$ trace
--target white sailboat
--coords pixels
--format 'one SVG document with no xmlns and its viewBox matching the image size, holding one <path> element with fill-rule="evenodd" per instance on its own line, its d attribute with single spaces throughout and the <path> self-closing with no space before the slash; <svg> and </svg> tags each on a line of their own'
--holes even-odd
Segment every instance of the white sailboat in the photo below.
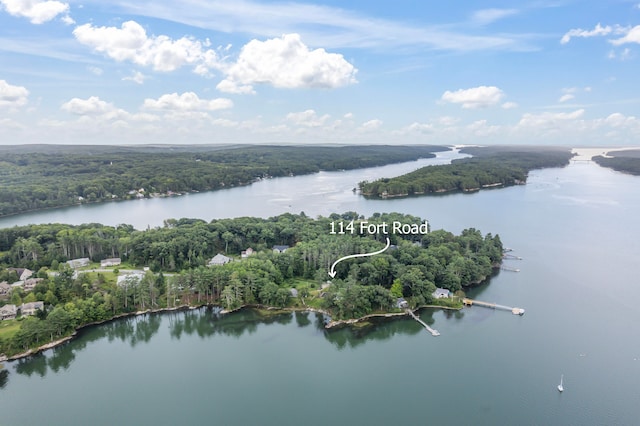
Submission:
<svg viewBox="0 0 640 426">
<path fill-rule="evenodd" d="M 561 375 L 561 379 L 560 383 L 557 387 L 559 392 L 563 392 L 564 388 L 563 387 L 563 375 Z"/>
</svg>

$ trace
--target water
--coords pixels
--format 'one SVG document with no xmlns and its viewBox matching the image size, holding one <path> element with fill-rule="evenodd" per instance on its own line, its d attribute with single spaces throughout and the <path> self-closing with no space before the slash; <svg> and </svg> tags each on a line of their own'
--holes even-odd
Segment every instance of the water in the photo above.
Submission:
<svg viewBox="0 0 640 426">
<path fill-rule="evenodd" d="M 285 315 L 265 321 L 250 311 L 219 318 L 209 310 L 143 316 L 93 328 L 69 344 L 21 362 L 5 363 L 5 373 L 0 376 L 0 423 L 10 425 L 27 423 L 56 424 L 314 424 L 395 424 L 402 423 L 462 425 L 635 425 L 640 417 L 640 318 L 636 305 L 640 297 L 637 275 L 640 232 L 636 219 L 640 206 L 639 178 L 607 170 L 592 164 L 573 164 L 565 168 L 533 171 L 526 186 L 445 196 L 368 201 L 350 192 L 353 182 L 342 182 L 336 175 L 362 180 L 356 171 L 271 180 L 260 184 L 259 201 L 236 205 L 259 185 L 217 193 L 191 195 L 176 199 L 151 200 L 174 214 L 173 203 L 201 198 L 213 208 L 227 199 L 235 202 L 220 213 L 215 209 L 200 215 L 227 217 L 259 207 L 261 217 L 300 209 L 313 216 L 334 211 L 355 210 L 366 216 L 374 212 L 395 211 L 426 217 L 434 229 L 442 228 L 457 232 L 469 226 L 499 235 L 521 260 L 507 260 L 507 265 L 522 269 L 519 273 L 501 271 L 487 284 L 468 291 L 471 298 L 527 309 L 523 317 L 475 306 L 456 312 L 426 309 L 419 316 L 442 334 L 434 338 L 412 319 L 384 322 L 365 330 L 324 331 L 316 314 Z M 97 221 L 99 206 L 91 206 L 91 216 L 79 216 L 71 209 L 64 215 L 78 222 Z M 104 205 L 107 211 L 116 206 L 127 211 L 136 202 Z M 327 182 L 326 191 L 316 194 L 315 182 Z M 561 394 L 555 389 L 563 373 L 565 391 Z M 307 198 L 301 206 L 297 194 Z"/>
</svg>

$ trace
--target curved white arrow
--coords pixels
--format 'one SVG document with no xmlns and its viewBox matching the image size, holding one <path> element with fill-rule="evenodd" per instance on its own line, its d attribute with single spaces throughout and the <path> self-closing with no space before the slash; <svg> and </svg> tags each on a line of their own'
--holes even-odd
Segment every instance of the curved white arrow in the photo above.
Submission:
<svg viewBox="0 0 640 426">
<path fill-rule="evenodd" d="M 367 253 L 350 255 L 343 257 L 339 259 L 333 263 L 330 270 L 328 274 L 332 278 L 334 278 L 336 274 L 335 267 L 338 263 L 344 260 L 351 258 L 362 257 L 366 257 L 375 255 L 380 254 L 387 250 L 390 246 L 390 239 L 387 237 L 386 239 L 387 243 L 385 247 L 378 251 L 371 253 Z"/>
</svg>

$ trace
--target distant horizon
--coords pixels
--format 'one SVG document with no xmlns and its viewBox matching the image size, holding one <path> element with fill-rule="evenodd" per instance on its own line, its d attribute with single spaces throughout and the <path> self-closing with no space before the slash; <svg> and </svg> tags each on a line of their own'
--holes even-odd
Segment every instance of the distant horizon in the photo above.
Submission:
<svg viewBox="0 0 640 426">
<path fill-rule="evenodd" d="M 244 0 L 240 2 L 158 0 L 151 2 L 81 0 L 0 0 L 0 145 L 47 144 L 145 145 L 150 144 L 348 144 L 455 145 L 467 140 L 480 145 L 629 146 L 640 143 L 640 94 L 636 88 L 640 57 L 640 0 L 613 2 L 490 2 L 439 4 L 398 0 L 392 6 L 370 2 Z"/>
</svg>

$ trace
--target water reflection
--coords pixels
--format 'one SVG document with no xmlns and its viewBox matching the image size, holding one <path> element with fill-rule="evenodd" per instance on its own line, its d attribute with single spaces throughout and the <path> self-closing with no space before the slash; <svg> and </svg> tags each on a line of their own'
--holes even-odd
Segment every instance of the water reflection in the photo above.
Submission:
<svg viewBox="0 0 640 426">
<path fill-rule="evenodd" d="M 256 333 L 261 325 L 277 324 L 284 326 L 292 324 L 300 328 L 311 327 L 339 350 L 361 346 L 370 341 L 378 341 L 387 340 L 397 334 L 414 335 L 424 332 L 423 327 L 412 319 L 404 318 L 374 318 L 356 325 L 333 329 L 324 329 L 325 317 L 322 313 L 299 312 L 274 312 L 251 309 L 245 309 L 231 314 L 221 315 L 218 309 L 202 308 L 192 310 L 150 314 L 123 318 L 82 330 L 76 338 L 70 342 L 34 356 L 16 361 L 11 364 L 17 374 L 43 377 L 50 371 L 56 373 L 69 369 L 79 352 L 83 351 L 88 345 L 102 339 L 125 342 L 133 348 L 141 344 L 148 344 L 159 332 L 163 323 L 172 339 L 179 340 L 187 336 L 197 336 L 203 339 L 220 335 L 237 338 Z M 434 323 L 433 309 L 424 309 L 419 314 L 421 319 L 430 325 Z M 5 387 L 8 380 L 9 370 L 0 370 L 0 388 Z M 464 314 L 458 311 L 444 311 L 447 318 L 461 319 Z"/>
</svg>

